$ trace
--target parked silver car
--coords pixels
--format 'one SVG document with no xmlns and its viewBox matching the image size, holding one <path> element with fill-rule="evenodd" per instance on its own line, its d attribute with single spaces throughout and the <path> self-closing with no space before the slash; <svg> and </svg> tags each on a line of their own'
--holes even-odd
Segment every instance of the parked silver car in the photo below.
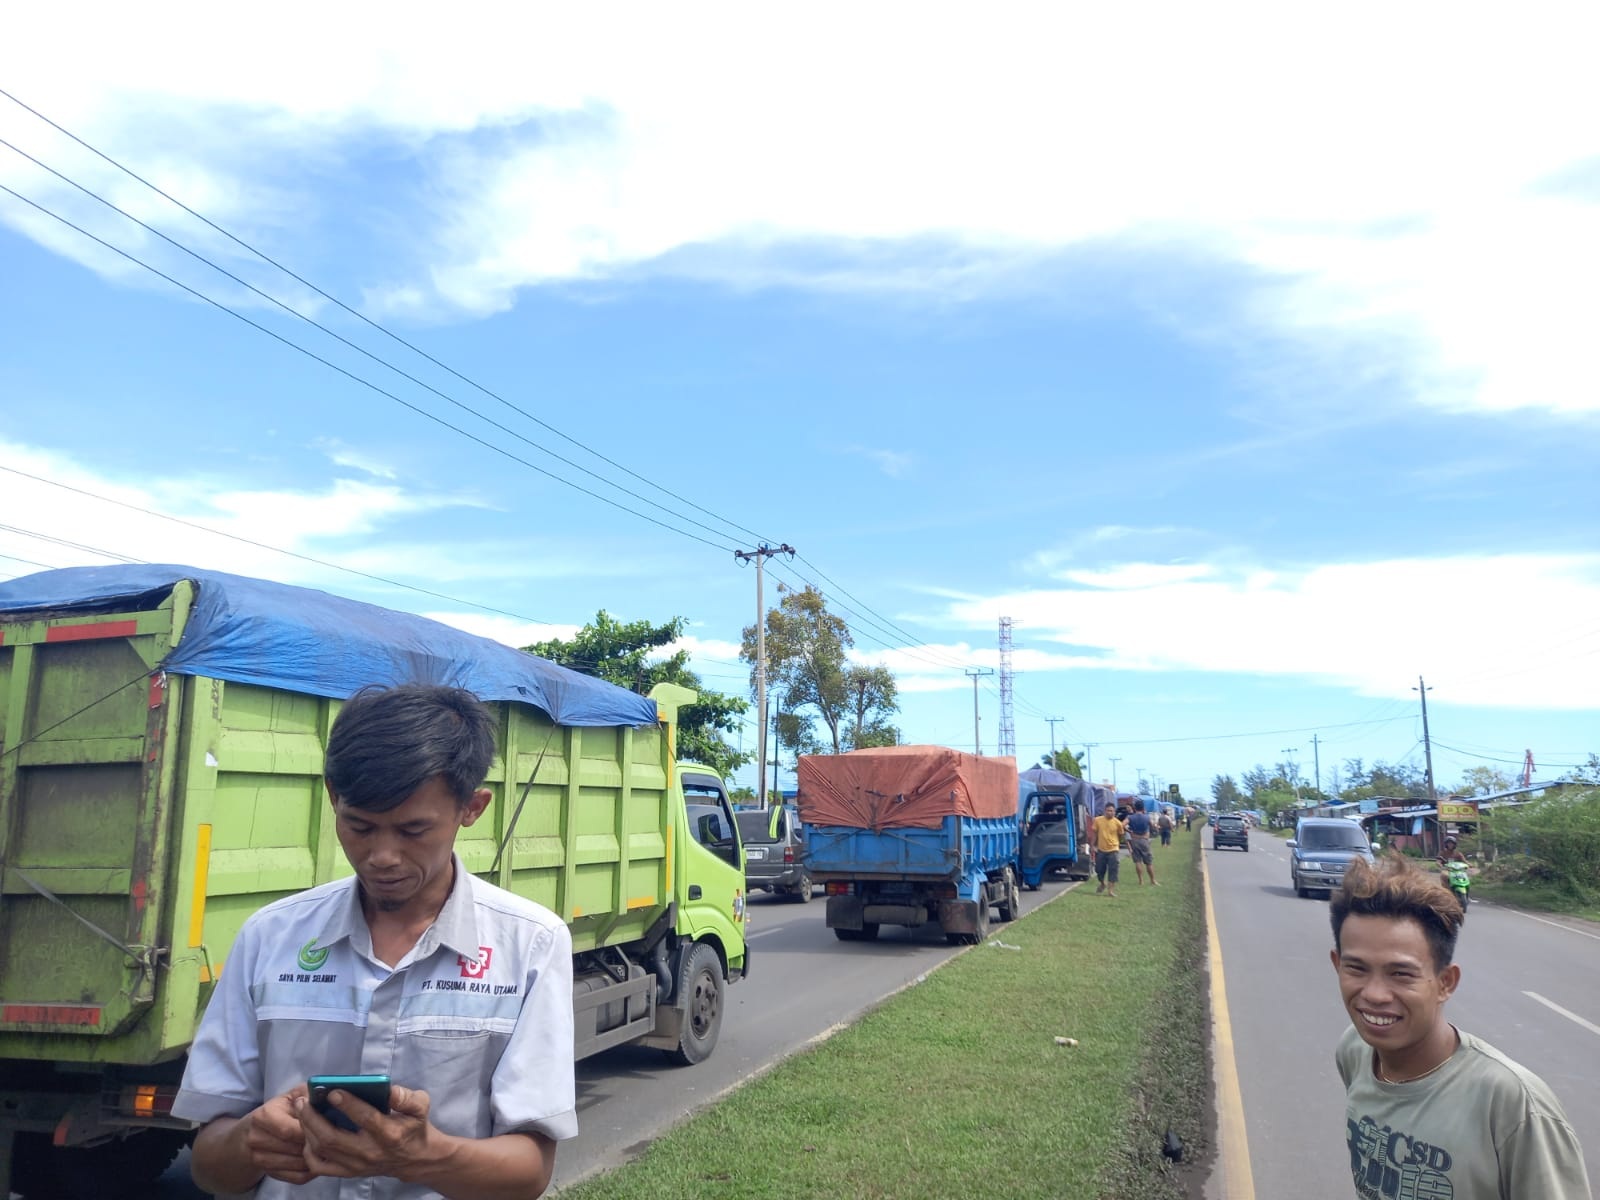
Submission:
<svg viewBox="0 0 1600 1200">
<path fill-rule="evenodd" d="M 1374 855 L 1364 830 L 1356 821 L 1343 818 L 1307 818 L 1298 821 L 1295 838 L 1286 843 L 1290 851 L 1291 882 L 1298 896 L 1303 898 L 1318 890 L 1328 895 L 1342 884 L 1344 873 L 1357 856 L 1373 862 Z"/>
<path fill-rule="evenodd" d="M 813 886 L 806 867 L 803 831 L 794 806 L 782 805 L 766 809 L 740 809 L 735 815 L 746 856 L 746 884 L 750 892 L 760 889 L 788 895 L 804 903 L 812 898 Z"/>
</svg>

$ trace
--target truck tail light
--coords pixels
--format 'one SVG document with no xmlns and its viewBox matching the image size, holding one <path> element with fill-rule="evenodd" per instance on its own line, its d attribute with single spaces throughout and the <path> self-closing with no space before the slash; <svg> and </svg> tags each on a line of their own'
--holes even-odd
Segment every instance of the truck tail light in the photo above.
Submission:
<svg viewBox="0 0 1600 1200">
<path fill-rule="evenodd" d="M 136 1085 L 122 1088 L 119 1096 L 118 1109 L 122 1115 L 136 1117 L 169 1116 L 178 1091 L 177 1085 Z"/>
<path fill-rule="evenodd" d="M 830 896 L 837 895 L 854 895 L 856 885 L 852 882 L 845 881 L 843 882 L 828 882 L 825 886 L 825 894 Z"/>
</svg>

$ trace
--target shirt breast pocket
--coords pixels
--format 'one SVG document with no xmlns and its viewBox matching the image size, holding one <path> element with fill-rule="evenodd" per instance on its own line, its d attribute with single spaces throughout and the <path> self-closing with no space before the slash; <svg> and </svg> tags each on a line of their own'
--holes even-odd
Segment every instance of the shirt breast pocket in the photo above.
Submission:
<svg viewBox="0 0 1600 1200">
<path fill-rule="evenodd" d="M 445 1023 L 434 1020 L 400 1023 L 397 1029 L 395 1082 L 427 1091 L 430 1099 L 430 1118 L 440 1130 L 462 1136 L 485 1137 L 489 1127 L 489 1092 L 492 1078 L 508 1039 L 507 1035 L 479 1024 Z"/>
</svg>

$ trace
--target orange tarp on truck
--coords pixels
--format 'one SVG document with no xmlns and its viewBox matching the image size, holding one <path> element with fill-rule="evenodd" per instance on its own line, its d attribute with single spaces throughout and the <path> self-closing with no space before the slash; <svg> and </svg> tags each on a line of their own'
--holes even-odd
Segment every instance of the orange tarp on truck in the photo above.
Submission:
<svg viewBox="0 0 1600 1200">
<path fill-rule="evenodd" d="M 797 805 L 803 821 L 812 825 L 878 830 L 899 827 L 937 828 L 948 815 L 985 818 L 1016 817 L 1018 801 L 1018 774 L 1013 757 L 981 757 L 940 746 L 902 746 L 858 750 L 839 755 L 803 756 L 799 759 Z"/>
</svg>

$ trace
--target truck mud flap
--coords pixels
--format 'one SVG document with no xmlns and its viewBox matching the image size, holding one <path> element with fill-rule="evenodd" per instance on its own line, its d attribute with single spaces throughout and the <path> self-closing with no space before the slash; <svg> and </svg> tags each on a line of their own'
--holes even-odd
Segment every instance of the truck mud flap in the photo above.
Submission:
<svg viewBox="0 0 1600 1200">
<path fill-rule="evenodd" d="M 979 933 L 978 914 L 978 902 L 958 899 L 946 899 L 939 902 L 939 927 L 946 933 L 975 935 Z"/>
<path fill-rule="evenodd" d="M 863 914 L 864 903 L 861 897 L 850 895 L 837 895 L 827 897 L 826 926 L 831 929 L 862 930 L 864 921 Z"/>
</svg>

